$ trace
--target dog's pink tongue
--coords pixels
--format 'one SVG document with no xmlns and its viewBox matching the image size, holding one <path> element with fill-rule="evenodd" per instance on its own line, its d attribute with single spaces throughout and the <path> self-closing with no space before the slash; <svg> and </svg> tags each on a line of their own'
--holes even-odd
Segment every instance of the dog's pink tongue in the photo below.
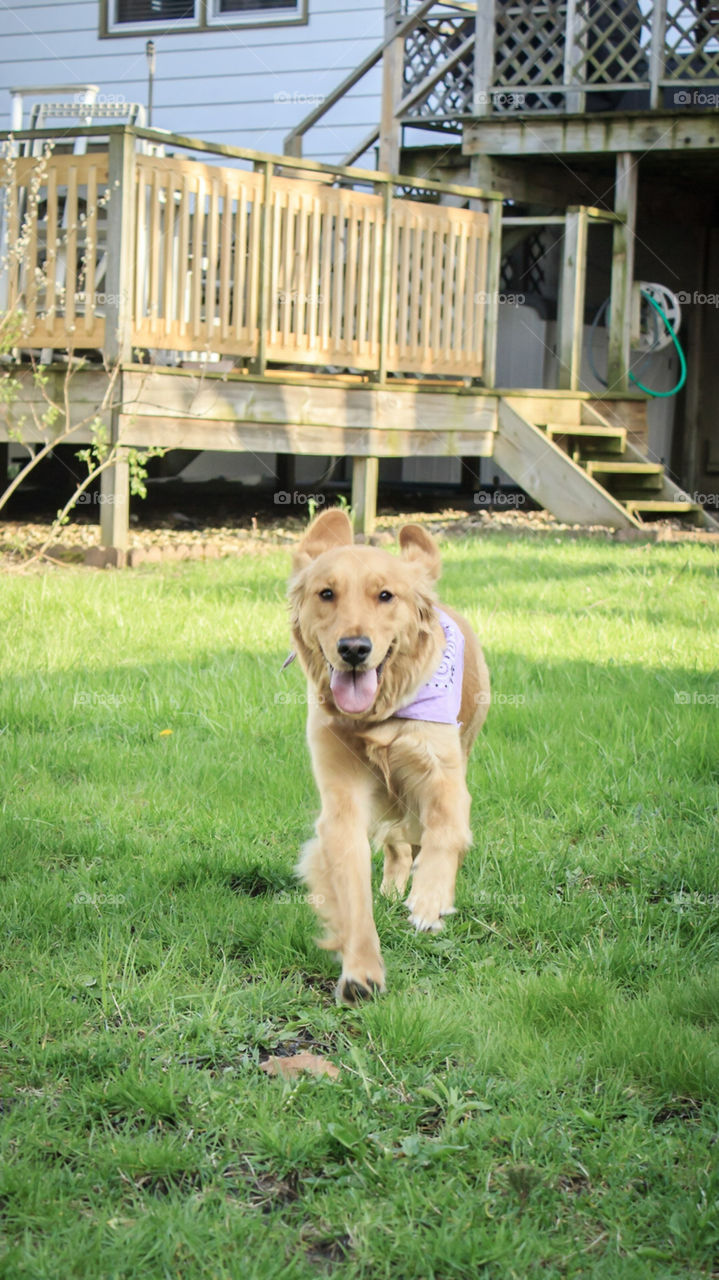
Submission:
<svg viewBox="0 0 719 1280">
<path fill-rule="evenodd" d="M 377 669 L 370 669 L 356 673 L 333 670 L 330 682 L 330 686 L 335 702 L 339 709 L 347 713 L 360 713 L 369 709 L 374 701 L 378 684 Z"/>
</svg>

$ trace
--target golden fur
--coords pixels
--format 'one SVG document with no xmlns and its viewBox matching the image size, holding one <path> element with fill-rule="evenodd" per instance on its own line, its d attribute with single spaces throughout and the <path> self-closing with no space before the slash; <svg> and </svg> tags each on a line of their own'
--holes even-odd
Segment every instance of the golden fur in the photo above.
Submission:
<svg viewBox="0 0 719 1280">
<path fill-rule="evenodd" d="M 370 870 L 370 840 L 384 848 L 383 894 L 403 894 L 412 873 L 408 904 L 411 923 L 419 930 L 437 930 L 453 908 L 456 873 L 471 840 L 469 824 L 470 797 L 466 784 L 467 755 L 489 709 L 489 677 L 479 643 L 467 621 L 442 604 L 466 638 L 460 726 L 398 718 L 392 712 L 407 704 L 438 667 L 445 639 L 438 617 L 434 584 L 441 571 L 439 551 L 431 536 L 418 525 L 407 525 L 400 531 L 400 556 L 370 546 L 354 545 L 350 521 L 340 509 L 328 509 L 312 523 L 295 552 L 289 590 L 293 641 L 308 682 L 308 739 L 321 805 L 315 838 L 307 844 L 299 867 L 328 930 L 320 945 L 338 951 L 342 965 L 337 997 L 348 1004 L 385 986 L 385 972 L 373 916 Z M 353 670 L 373 682 L 372 667 L 380 672 L 376 695 L 369 709 L 349 714 L 338 707 L 330 685 L 331 667 L 345 680 Z M 371 652 L 358 666 L 345 661 L 337 646 L 347 636 L 371 642 Z"/>
</svg>

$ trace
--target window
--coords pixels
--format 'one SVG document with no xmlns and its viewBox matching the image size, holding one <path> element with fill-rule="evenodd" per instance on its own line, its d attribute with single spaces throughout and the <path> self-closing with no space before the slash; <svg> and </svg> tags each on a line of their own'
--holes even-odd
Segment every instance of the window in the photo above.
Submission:
<svg viewBox="0 0 719 1280">
<path fill-rule="evenodd" d="M 177 20 L 195 19 L 195 0 L 117 0 L 117 15 L 116 20 L 118 24 L 154 22 L 171 22 Z"/>
<path fill-rule="evenodd" d="M 307 0 L 100 0 L 100 36 L 107 37 L 135 36 L 157 32 L 169 33 L 192 32 L 231 27 L 307 23 Z"/>
<path fill-rule="evenodd" d="M 220 17 L 226 14 L 256 12 L 260 10 L 279 9 L 296 9 L 295 0 L 260 0 L 259 5 L 257 0 L 216 0 L 215 7 L 215 16 Z"/>
</svg>

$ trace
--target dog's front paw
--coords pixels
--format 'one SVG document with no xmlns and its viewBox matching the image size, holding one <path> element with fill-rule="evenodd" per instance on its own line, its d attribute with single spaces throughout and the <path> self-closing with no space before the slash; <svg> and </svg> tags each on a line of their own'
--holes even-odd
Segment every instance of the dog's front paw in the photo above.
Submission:
<svg viewBox="0 0 719 1280">
<path fill-rule="evenodd" d="M 363 980 L 347 975 L 343 975 L 337 985 L 335 994 L 338 1005 L 355 1006 L 362 1002 L 371 998 L 375 995 L 384 991 L 384 983 L 380 984 L 368 976 Z"/>
<path fill-rule="evenodd" d="M 355 1005 L 377 994 L 385 991 L 385 975 L 381 958 L 369 960 L 362 964 L 344 965 L 336 990 L 337 1004 Z"/>
<path fill-rule="evenodd" d="M 443 926 L 442 917 L 456 912 L 450 895 L 436 888 L 423 888 L 418 886 L 413 888 L 405 904 L 409 911 L 409 922 L 419 932 L 439 932 Z"/>
</svg>

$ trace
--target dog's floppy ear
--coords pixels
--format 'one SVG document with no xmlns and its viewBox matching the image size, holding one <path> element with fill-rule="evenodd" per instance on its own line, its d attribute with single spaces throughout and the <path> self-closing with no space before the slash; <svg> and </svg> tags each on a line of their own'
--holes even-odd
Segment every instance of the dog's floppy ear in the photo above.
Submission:
<svg viewBox="0 0 719 1280">
<path fill-rule="evenodd" d="M 293 558 L 295 572 L 301 569 L 327 550 L 336 549 L 353 544 L 353 533 L 351 523 L 346 513 L 339 506 L 320 513 L 310 525 L 295 552 Z"/>
<path fill-rule="evenodd" d="M 431 579 L 436 580 L 441 575 L 441 559 L 439 550 L 433 538 L 423 527 L 416 524 L 410 524 L 403 527 L 400 532 L 399 539 L 402 554 L 406 559 L 420 563 Z"/>
</svg>

